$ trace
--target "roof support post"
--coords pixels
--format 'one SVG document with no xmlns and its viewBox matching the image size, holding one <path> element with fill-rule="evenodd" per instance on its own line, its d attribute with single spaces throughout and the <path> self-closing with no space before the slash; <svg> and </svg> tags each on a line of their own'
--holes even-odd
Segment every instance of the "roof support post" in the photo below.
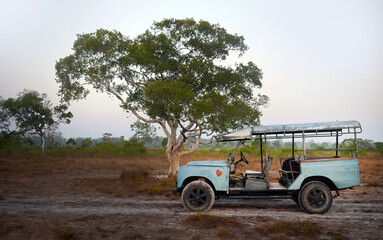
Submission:
<svg viewBox="0 0 383 240">
<path fill-rule="evenodd" d="M 338 150 L 339 150 L 338 134 L 338 131 L 336 131 L 336 158 L 340 157 L 339 156 Z"/>
<path fill-rule="evenodd" d="M 354 128 L 354 138 L 355 152 L 356 158 L 358 158 L 358 154 L 357 143 L 357 139 L 356 128 Z"/>
<path fill-rule="evenodd" d="M 306 160 L 306 148 L 305 137 L 305 133 L 303 130 L 302 135 L 303 149 L 304 156 L 304 160 Z"/>
<path fill-rule="evenodd" d="M 294 133 L 292 133 L 292 158 L 294 159 L 295 158 L 294 154 L 296 153 L 294 153 L 295 151 L 294 147 L 295 149 L 294 142 Z"/>
<path fill-rule="evenodd" d="M 268 155 L 267 146 L 267 142 L 266 133 L 265 136 L 265 153 L 266 165 L 268 161 Z"/>
<path fill-rule="evenodd" d="M 260 137 L 260 148 L 261 162 L 261 171 L 263 168 L 263 145 L 262 147 L 263 144 L 262 143 L 263 139 L 261 134 Z"/>
</svg>

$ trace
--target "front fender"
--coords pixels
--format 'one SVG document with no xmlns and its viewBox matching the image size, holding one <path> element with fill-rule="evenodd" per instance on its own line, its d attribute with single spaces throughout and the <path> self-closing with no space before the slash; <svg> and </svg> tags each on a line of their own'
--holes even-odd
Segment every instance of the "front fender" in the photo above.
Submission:
<svg viewBox="0 0 383 240">
<path fill-rule="evenodd" d="M 195 166 L 186 165 L 181 167 L 180 167 L 177 173 L 177 188 L 182 188 L 186 184 L 184 184 L 187 179 L 192 178 L 196 179 L 201 178 L 205 178 L 209 180 L 213 185 L 216 191 L 224 191 L 229 192 L 229 168 L 226 166 L 211 166 L 207 165 L 205 166 L 201 165 Z"/>
</svg>

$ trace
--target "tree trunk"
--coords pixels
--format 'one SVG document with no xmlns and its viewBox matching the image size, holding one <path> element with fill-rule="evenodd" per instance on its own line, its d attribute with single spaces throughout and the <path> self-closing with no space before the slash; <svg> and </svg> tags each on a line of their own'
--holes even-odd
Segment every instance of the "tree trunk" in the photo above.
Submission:
<svg viewBox="0 0 383 240">
<path fill-rule="evenodd" d="M 45 137 L 43 136 L 41 136 L 42 146 L 41 145 L 41 150 L 44 155 L 45 152 Z"/>
<path fill-rule="evenodd" d="M 168 142 L 166 148 L 166 152 L 169 163 L 168 177 L 177 175 L 177 171 L 179 167 L 180 158 L 184 155 L 188 155 L 194 152 L 198 147 L 200 138 L 202 134 L 202 128 L 200 128 L 198 137 L 194 142 L 190 140 L 188 141 L 185 133 L 193 127 L 194 123 L 189 124 L 186 128 L 182 127 L 184 132 L 177 138 L 177 131 L 178 123 L 171 122 L 167 121 L 168 124 L 171 130 L 170 133 L 167 129 L 164 122 L 161 125 L 168 137 Z M 190 150 L 181 152 L 182 147 L 186 146 L 189 143 L 194 143 L 193 147 Z"/>
<path fill-rule="evenodd" d="M 166 151 L 168 160 L 169 162 L 169 168 L 168 175 L 169 177 L 174 176 L 176 176 L 178 168 L 179 168 L 179 162 L 180 160 L 179 151 L 171 152 L 173 151 Z"/>
</svg>

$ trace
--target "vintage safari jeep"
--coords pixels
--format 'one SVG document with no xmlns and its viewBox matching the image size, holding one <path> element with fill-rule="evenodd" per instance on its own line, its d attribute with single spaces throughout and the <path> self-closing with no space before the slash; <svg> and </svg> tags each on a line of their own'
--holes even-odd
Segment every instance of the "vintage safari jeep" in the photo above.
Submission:
<svg viewBox="0 0 383 240">
<path fill-rule="evenodd" d="M 292 198 L 305 212 L 320 214 L 327 212 L 332 204 L 333 199 L 332 190 L 339 196 L 339 190 L 351 188 L 360 184 L 356 135 L 362 132 L 360 123 L 356 121 L 338 121 L 334 122 L 262 126 L 254 126 L 222 136 L 222 141 L 238 141 L 233 152 L 226 161 L 193 161 L 179 168 L 177 175 L 177 185 L 173 190 L 174 195 L 180 191 L 182 202 L 185 208 L 191 211 L 208 211 L 213 205 L 216 198 L 225 196 L 230 198 L 271 197 Z M 253 171 L 247 170 L 239 176 L 235 174 L 237 164 L 241 162 L 249 163 L 241 151 L 239 160 L 235 161 L 235 153 L 239 145 L 245 141 L 259 139 L 261 152 L 261 171 Z M 267 140 L 274 139 L 287 139 L 291 139 L 292 145 L 291 157 L 279 159 L 281 167 L 279 171 L 280 178 L 278 183 L 269 183 L 269 171 L 274 157 L 268 156 L 267 145 Z M 335 137 L 335 149 L 320 149 L 320 151 L 332 151 L 336 156 L 328 157 L 309 157 L 307 153 L 318 150 L 306 150 L 306 139 L 313 137 Z M 339 149 L 339 137 L 345 134 L 354 134 L 355 149 Z M 303 149 L 294 149 L 295 139 L 301 139 Z M 349 152 L 351 157 L 340 157 L 341 150 Z M 302 152 L 303 155 L 296 155 L 295 152 Z"/>
</svg>

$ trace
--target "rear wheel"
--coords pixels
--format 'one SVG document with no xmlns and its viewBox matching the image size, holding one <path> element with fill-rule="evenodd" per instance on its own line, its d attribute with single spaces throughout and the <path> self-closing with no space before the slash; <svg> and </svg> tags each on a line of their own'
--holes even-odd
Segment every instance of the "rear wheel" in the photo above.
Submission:
<svg viewBox="0 0 383 240">
<path fill-rule="evenodd" d="M 211 186 L 207 183 L 203 181 L 194 181 L 188 184 L 187 184 L 183 191 L 181 195 L 181 199 L 184 207 L 189 210 L 192 211 L 199 212 L 206 211 L 210 210 L 214 203 L 215 197 L 214 191 Z"/>
<path fill-rule="evenodd" d="M 332 198 L 331 191 L 328 186 L 321 182 L 317 181 L 313 181 L 305 184 L 301 189 L 298 197 L 299 203 L 303 210 L 309 213 L 314 214 L 322 214 L 328 211 L 332 204 Z"/>
</svg>

